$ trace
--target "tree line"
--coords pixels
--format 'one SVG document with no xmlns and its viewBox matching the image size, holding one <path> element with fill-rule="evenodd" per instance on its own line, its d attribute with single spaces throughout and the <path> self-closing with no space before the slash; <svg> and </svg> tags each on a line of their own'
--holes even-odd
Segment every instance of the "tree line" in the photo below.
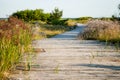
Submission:
<svg viewBox="0 0 120 80">
<path fill-rule="evenodd" d="M 31 10 L 27 9 L 27 10 L 18 11 L 12 14 L 12 16 L 16 17 L 25 21 L 37 21 L 38 20 L 43 21 L 50 24 L 55 24 L 59 22 L 61 17 L 62 17 L 63 13 L 63 11 L 59 10 L 60 9 L 56 8 L 50 13 L 46 13 L 41 9 Z"/>
</svg>

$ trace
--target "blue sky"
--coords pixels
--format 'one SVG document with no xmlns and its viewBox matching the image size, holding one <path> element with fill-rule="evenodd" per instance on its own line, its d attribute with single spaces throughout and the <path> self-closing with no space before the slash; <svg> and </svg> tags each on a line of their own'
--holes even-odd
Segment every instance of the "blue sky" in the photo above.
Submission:
<svg viewBox="0 0 120 80">
<path fill-rule="evenodd" d="M 72 17 L 70 18 L 77 17 L 87 16 L 96 17 L 108 17 L 112 16 L 112 15 L 117 13 L 118 9 L 117 11 L 117 6 L 120 2 L 120 0 L 0 0 L 0 17 L 7 17 L 7 16 L 12 14 L 12 13 L 20 10 L 31 9 L 39 9 L 39 8 L 44 10 L 44 12 L 51 12 L 56 7 L 57 7 L 62 10 L 63 10 L 63 17 Z"/>
</svg>

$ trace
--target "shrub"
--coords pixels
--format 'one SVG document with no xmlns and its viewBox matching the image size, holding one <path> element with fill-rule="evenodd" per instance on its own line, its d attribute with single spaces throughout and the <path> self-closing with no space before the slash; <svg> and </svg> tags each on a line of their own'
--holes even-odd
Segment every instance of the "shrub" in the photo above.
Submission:
<svg viewBox="0 0 120 80">
<path fill-rule="evenodd" d="M 95 39 L 103 41 L 114 42 L 119 42 L 120 40 L 120 26 L 117 22 L 109 21 L 95 20 L 93 21 L 91 21 L 87 23 L 87 27 L 86 28 L 82 34 L 79 34 L 79 38 L 80 37 L 84 39 Z"/>
<path fill-rule="evenodd" d="M 50 17 L 50 13 L 44 13 L 42 9 L 37 9 L 35 10 L 28 10 L 18 11 L 12 14 L 12 16 L 16 17 L 25 21 L 32 21 L 39 20 L 47 22 L 49 17 Z"/>
<path fill-rule="evenodd" d="M 56 8 L 50 13 L 45 13 L 42 9 L 30 10 L 27 9 L 27 10 L 18 11 L 12 14 L 12 16 L 16 17 L 23 20 L 28 22 L 29 20 L 29 22 L 34 21 L 40 21 L 50 24 L 56 25 L 60 25 L 61 24 L 61 20 L 60 20 L 62 16 L 63 12 L 64 11 L 61 11 L 57 8 Z"/>
</svg>

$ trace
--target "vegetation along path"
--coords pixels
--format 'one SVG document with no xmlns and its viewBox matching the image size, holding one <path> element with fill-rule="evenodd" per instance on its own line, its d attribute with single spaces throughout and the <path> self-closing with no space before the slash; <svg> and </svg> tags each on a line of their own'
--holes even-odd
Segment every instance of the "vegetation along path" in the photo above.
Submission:
<svg viewBox="0 0 120 80">
<path fill-rule="evenodd" d="M 74 30 L 58 35 L 52 38 L 41 40 L 34 41 L 34 47 L 43 49 L 42 52 L 38 53 L 37 54 L 36 58 L 34 59 L 34 63 L 31 64 L 31 69 L 22 77 L 20 76 L 22 75 L 17 76 L 19 79 L 19 77 L 24 78 L 23 80 L 120 80 L 120 54 L 119 50 L 117 50 L 112 46 L 106 46 L 104 42 L 100 42 L 95 40 L 81 40 L 77 39 L 77 35 L 78 33 L 83 31 L 84 27 L 83 25 L 78 27 Z M 25 79 L 26 77 L 28 79 Z"/>
</svg>

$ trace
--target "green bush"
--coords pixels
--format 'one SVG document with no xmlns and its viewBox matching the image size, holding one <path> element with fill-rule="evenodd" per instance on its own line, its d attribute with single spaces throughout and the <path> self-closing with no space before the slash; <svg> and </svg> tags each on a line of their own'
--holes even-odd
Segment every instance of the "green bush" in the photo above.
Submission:
<svg viewBox="0 0 120 80">
<path fill-rule="evenodd" d="M 44 13 L 42 9 L 37 9 L 35 10 L 28 10 L 18 11 L 12 14 L 12 16 L 16 17 L 25 21 L 32 21 L 39 20 L 47 22 L 50 16 L 50 14 L 48 13 Z"/>
<path fill-rule="evenodd" d="M 56 8 L 50 13 L 44 13 L 42 9 L 30 10 L 28 10 L 18 11 L 12 14 L 12 16 L 16 17 L 23 20 L 28 22 L 29 20 L 29 22 L 34 21 L 40 21 L 50 24 L 57 25 L 61 25 L 64 23 L 62 22 L 64 21 L 60 20 L 62 16 L 63 11 L 61 11 L 57 8 Z"/>
</svg>

